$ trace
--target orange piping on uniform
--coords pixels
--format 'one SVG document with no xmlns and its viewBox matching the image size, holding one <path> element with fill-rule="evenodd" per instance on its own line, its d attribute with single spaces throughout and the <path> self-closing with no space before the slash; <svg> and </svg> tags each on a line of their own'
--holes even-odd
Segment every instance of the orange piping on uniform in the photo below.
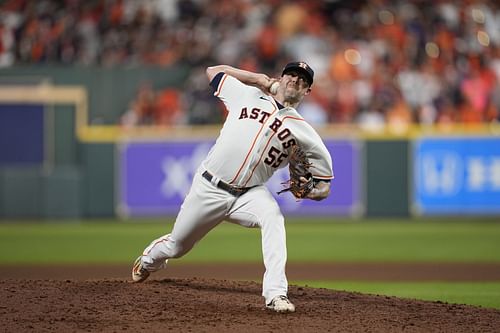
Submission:
<svg viewBox="0 0 500 333">
<path fill-rule="evenodd" d="M 313 175 L 313 178 L 320 178 L 330 180 L 330 179 L 334 179 L 334 176 L 329 176 Z M 287 116 L 283 118 L 283 122 L 288 118 L 290 119 L 302 121 L 305 121 L 305 119 L 291 116 Z"/>
<path fill-rule="evenodd" d="M 268 146 L 271 141 L 271 139 L 276 135 L 276 131 L 274 134 L 270 136 L 266 145 L 261 154 L 259 159 L 252 170 L 248 179 L 244 184 L 243 186 L 247 186 L 245 185 L 249 182 L 253 175 L 256 168 L 259 164 L 262 159 L 263 156 L 266 151 Z"/>
<path fill-rule="evenodd" d="M 329 180 L 334 179 L 334 176 L 323 176 L 313 175 L 313 179 L 314 178 L 322 180 Z"/>
<path fill-rule="evenodd" d="M 243 186 L 247 186 L 245 185 L 250 181 L 257 166 L 260 162 L 264 153 L 266 150 L 269 144 L 271 139 L 273 138 L 276 133 L 276 131 L 269 139 L 267 144 L 261 155 L 261 156 L 258 161 L 253 168 L 249 178 L 248 179 L 244 184 Z M 285 116 L 282 120 L 283 124 L 284 123 L 286 119 L 290 119 L 302 121 L 305 121 L 305 119 L 291 116 Z M 318 177 L 329 179 L 333 179 L 335 177 L 331 176 L 315 176 Z"/>
<path fill-rule="evenodd" d="M 149 255 L 149 254 L 156 245 L 165 241 L 168 241 L 168 237 L 164 237 L 166 238 L 163 238 L 154 243 L 152 247 L 151 245 L 151 247 L 147 253 L 143 253 L 143 255 Z"/>
<path fill-rule="evenodd" d="M 305 119 L 297 117 L 290 116 L 286 116 L 283 118 L 283 122 L 287 119 L 299 120 L 300 121 L 305 121 Z"/>
<path fill-rule="evenodd" d="M 237 173 L 234 177 L 230 182 L 230 184 L 234 184 L 233 183 L 237 178 L 242 170 L 244 165 L 245 165 L 254 147 L 257 140 L 265 125 L 276 111 L 276 108 L 273 103 L 271 103 L 273 106 L 273 110 L 266 121 L 263 123 L 260 129 L 254 138 L 254 139 L 250 148 L 244 160 Z"/>
<path fill-rule="evenodd" d="M 246 185 L 250 180 L 251 179 L 256 168 L 259 164 L 265 151 L 266 151 L 269 144 L 271 140 L 274 136 L 277 133 L 275 132 L 269 139 L 264 149 L 263 150 L 261 155 L 259 159 L 252 170 L 252 171 L 248 179 L 244 184 L 243 186 L 247 186 Z M 304 119 L 288 116 L 287 116 L 283 118 L 282 122 L 284 123 L 284 121 L 288 118 L 299 120 L 304 120 Z"/>
<path fill-rule="evenodd" d="M 222 87 L 227 77 L 227 74 L 224 74 L 222 79 L 218 86 L 217 90 L 214 95 L 215 96 L 217 97 L 220 93 Z"/>
</svg>

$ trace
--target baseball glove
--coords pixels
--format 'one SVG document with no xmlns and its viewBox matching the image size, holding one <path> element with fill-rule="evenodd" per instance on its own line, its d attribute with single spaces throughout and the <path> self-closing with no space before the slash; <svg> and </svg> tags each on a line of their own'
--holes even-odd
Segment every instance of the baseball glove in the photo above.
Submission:
<svg viewBox="0 0 500 333">
<path fill-rule="evenodd" d="M 280 194 L 284 192 L 289 191 L 298 199 L 305 198 L 314 187 L 314 181 L 311 173 L 309 170 L 312 165 L 309 161 L 306 154 L 298 145 L 293 146 L 290 156 L 289 163 L 289 169 L 290 179 L 285 184 L 289 186 L 277 193 Z"/>
</svg>

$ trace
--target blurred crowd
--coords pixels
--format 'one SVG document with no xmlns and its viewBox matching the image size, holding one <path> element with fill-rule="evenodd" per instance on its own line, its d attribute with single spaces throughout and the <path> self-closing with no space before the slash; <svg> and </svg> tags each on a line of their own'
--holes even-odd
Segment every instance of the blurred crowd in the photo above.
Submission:
<svg viewBox="0 0 500 333">
<path fill-rule="evenodd" d="M 156 91 L 146 82 L 141 83 L 136 96 L 122 120 L 124 124 L 202 124 L 220 122 L 223 116 L 221 105 L 211 96 L 204 73 L 206 65 L 228 64 L 278 77 L 285 62 L 304 59 L 316 72 L 312 93 L 298 109 L 313 124 L 338 123 L 357 123 L 370 130 L 390 123 L 402 126 L 414 123 L 430 124 L 499 122 L 500 116 L 500 3 L 494 0 L 339 0 L 305 1 L 263 0 L 52 0 L 7 0 L 0 4 L 0 66 L 47 63 L 110 66 L 119 65 L 138 66 L 151 65 L 168 67 L 180 63 L 189 64 L 192 69 L 191 76 L 183 86 Z"/>
</svg>

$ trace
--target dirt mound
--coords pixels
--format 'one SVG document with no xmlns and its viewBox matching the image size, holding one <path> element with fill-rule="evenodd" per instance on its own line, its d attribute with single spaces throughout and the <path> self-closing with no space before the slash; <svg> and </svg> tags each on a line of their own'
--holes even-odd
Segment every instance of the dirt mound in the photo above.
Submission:
<svg viewBox="0 0 500 333">
<path fill-rule="evenodd" d="M 138 285 L 119 279 L 85 280 L 3 280 L 0 295 L 0 332 L 184 332 L 366 332 L 500 332 L 500 311 L 471 306 L 401 299 L 392 297 L 291 286 L 288 294 L 298 309 L 294 314 L 279 314 L 265 310 L 260 285 L 254 282 L 207 279 L 172 279 L 152 280 Z"/>
</svg>

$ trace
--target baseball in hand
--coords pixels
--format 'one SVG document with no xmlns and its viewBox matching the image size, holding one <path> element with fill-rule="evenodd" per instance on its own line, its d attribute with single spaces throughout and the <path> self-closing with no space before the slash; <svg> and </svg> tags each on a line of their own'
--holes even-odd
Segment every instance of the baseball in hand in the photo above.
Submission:
<svg viewBox="0 0 500 333">
<path fill-rule="evenodd" d="M 279 82 L 278 81 L 274 82 L 270 87 L 269 90 L 271 94 L 275 95 L 277 93 L 279 85 Z"/>
</svg>

